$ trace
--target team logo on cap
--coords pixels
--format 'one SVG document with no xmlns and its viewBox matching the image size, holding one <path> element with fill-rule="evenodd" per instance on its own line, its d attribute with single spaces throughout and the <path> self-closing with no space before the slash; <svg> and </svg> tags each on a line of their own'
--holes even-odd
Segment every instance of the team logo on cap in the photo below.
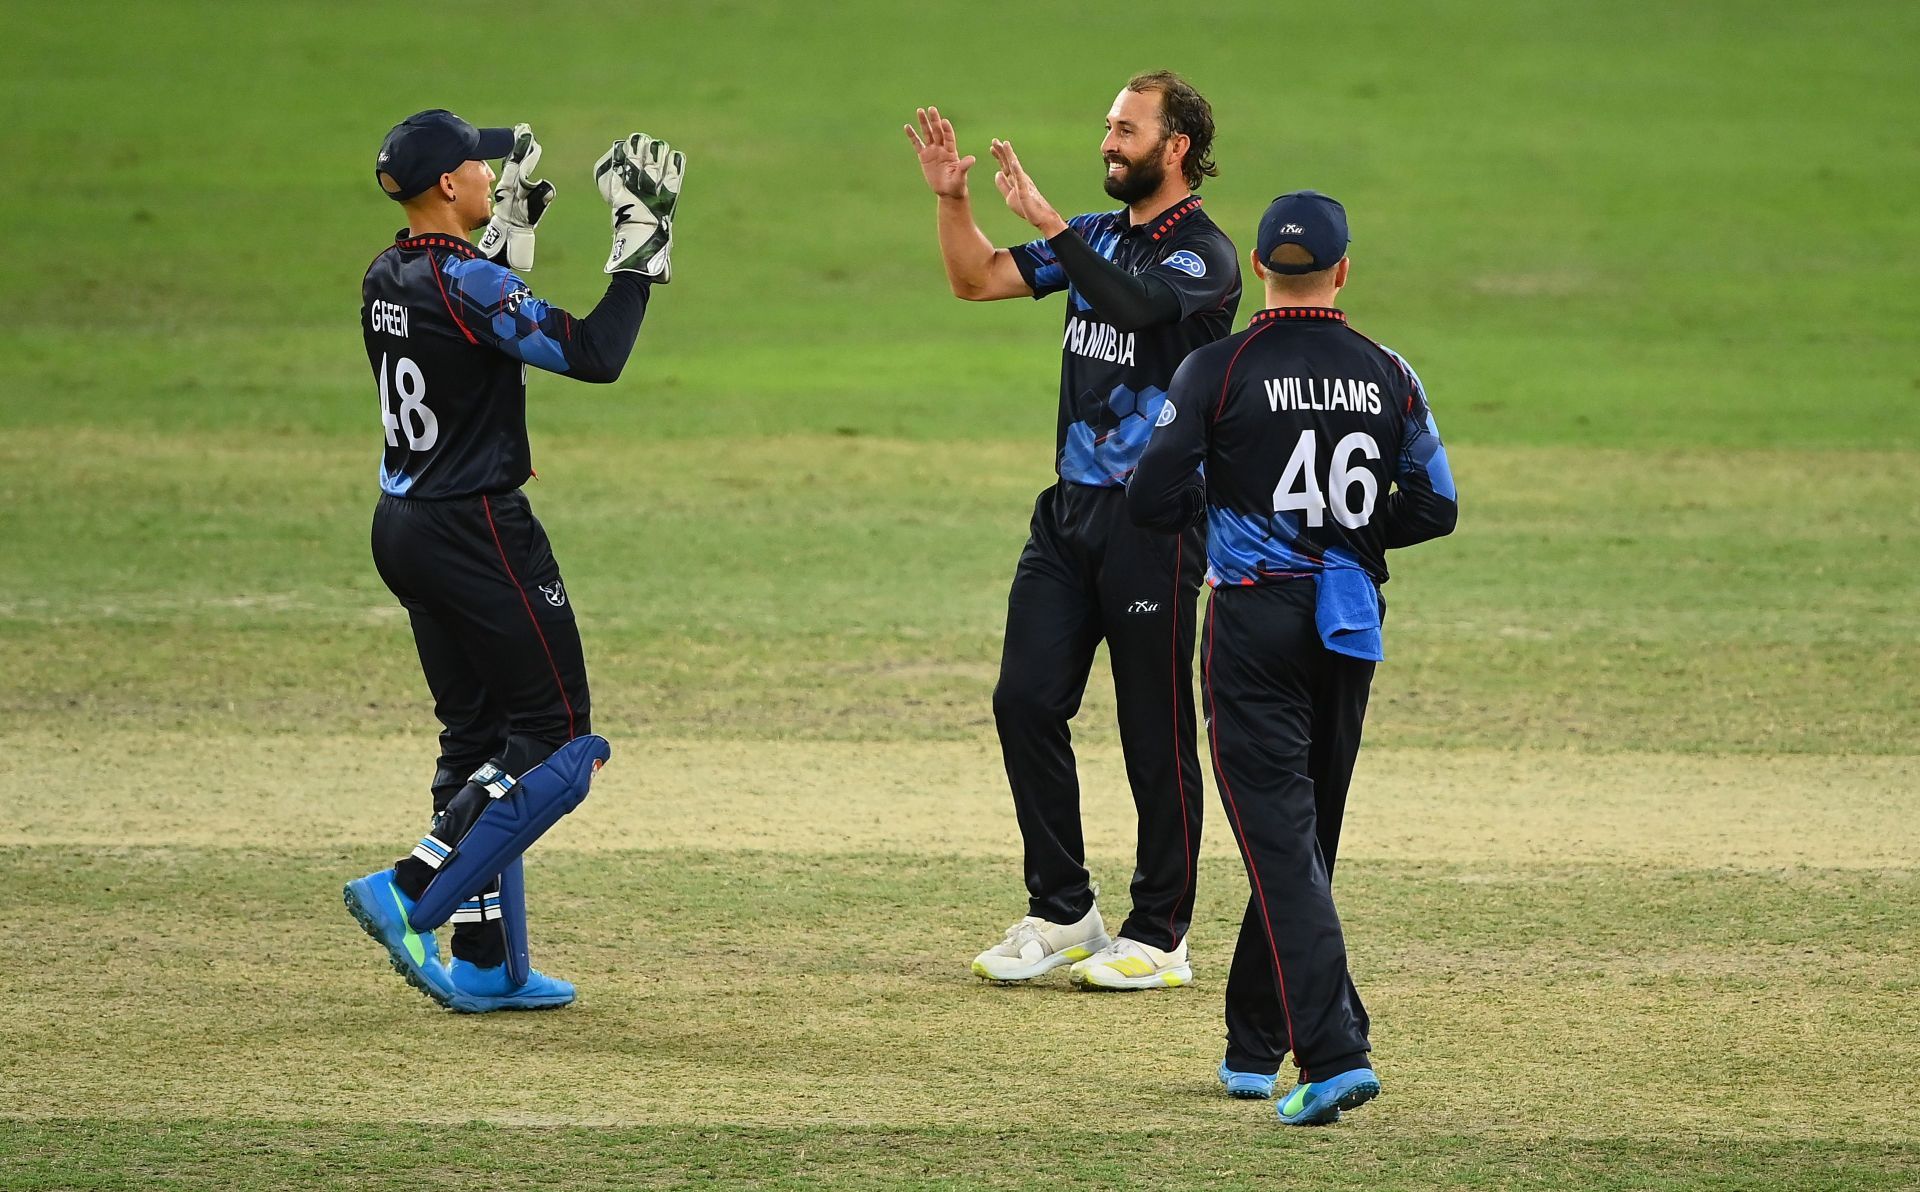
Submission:
<svg viewBox="0 0 1920 1192">
<path fill-rule="evenodd" d="M 1183 250 L 1170 255 L 1162 264 L 1196 278 L 1205 277 L 1207 270 L 1204 260 L 1191 251 Z"/>
<path fill-rule="evenodd" d="M 1288 223 L 1278 230 L 1280 235 L 1299 234 L 1304 234 L 1305 230 L 1302 226 L 1294 223 Z"/>
</svg>

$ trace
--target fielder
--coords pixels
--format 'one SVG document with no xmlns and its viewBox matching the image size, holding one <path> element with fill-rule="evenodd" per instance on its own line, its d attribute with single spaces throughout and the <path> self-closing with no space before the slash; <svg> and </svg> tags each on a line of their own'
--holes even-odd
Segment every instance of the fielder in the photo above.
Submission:
<svg viewBox="0 0 1920 1192">
<path fill-rule="evenodd" d="M 1419 378 L 1401 357 L 1351 329 L 1334 302 L 1349 273 L 1345 209 L 1325 195 L 1305 190 L 1276 198 L 1260 221 L 1252 267 L 1265 286 L 1266 303 L 1245 331 L 1195 352 L 1183 363 L 1127 496 L 1136 523 L 1176 533 L 1204 518 L 1208 526 L 1210 602 L 1202 656 L 1215 776 L 1252 885 L 1226 993 L 1227 1050 L 1218 1075 L 1235 1097 L 1271 1098 L 1280 1061 L 1291 1051 L 1300 1077 L 1276 1109 L 1286 1125 L 1323 1124 L 1377 1096 L 1381 1086 L 1370 1065 L 1369 1018 L 1351 981 L 1330 883 L 1374 666 L 1381 658 L 1385 552 L 1451 533 L 1457 514 L 1455 483 Z"/>
<path fill-rule="evenodd" d="M 684 168 L 684 155 L 641 133 L 615 143 L 594 167 L 597 186 L 613 210 L 613 247 L 604 269 L 613 278 L 595 310 L 580 319 L 534 296 L 519 274 L 533 263 L 535 227 L 554 198 L 552 183 L 532 180 L 541 151 L 528 126 L 478 129 L 443 109 L 417 113 L 391 130 L 378 152 L 376 181 L 407 213 L 408 227 L 371 264 L 363 282 L 361 320 L 385 436 L 371 546 L 380 575 L 409 614 L 419 658 L 443 728 L 432 790 L 433 827 L 406 858 L 345 887 L 346 905 L 410 983 L 444 1007 L 464 1012 L 558 1007 L 574 1000 L 574 986 L 530 968 L 519 854 L 584 796 L 610 747 L 590 731 L 590 693 L 573 609 L 546 535 L 520 488 L 532 474 L 525 416 L 525 365 L 596 384 L 616 380 L 632 350 L 653 285 L 669 282 L 673 218 Z M 432 931 L 453 921 L 452 964 L 442 964 Z M 497 185 L 489 159 L 504 159 Z"/>
<path fill-rule="evenodd" d="M 1204 535 L 1194 526 L 1171 538 L 1139 531 L 1127 519 L 1122 498 L 1176 369 L 1191 350 L 1228 335 L 1241 292 L 1237 253 L 1191 192 L 1216 171 L 1210 157 L 1214 121 L 1207 101 L 1175 73 L 1157 72 L 1131 78 L 1106 114 L 1105 190 L 1122 208 L 1063 219 L 1038 191 L 1008 142 L 993 141 L 997 186 L 1010 209 L 1040 232 L 1041 239 L 998 250 L 975 225 L 966 177 L 976 158 L 959 156 L 953 125 L 930 107 L 906 130 L 938 205 L 938 235 L 954 295 L 973 302 L 1067 293 L 1056 450 L 1057 482 L 1040 494 L 1010 592 L 1003 655 L 992 704 L 1024 846 L 1029 913 L 972 962 L 973 973 L 997 981 L 1030 980 L 1066 963 L 1076 985 L 1117 989 L 1175 988 L 1192 980 L 1186 938 L 1192 914 L 1202 809 L 1191 672 Z M 1101 640 L 1108 642 L 1126 767 L 1139 820 L 1131 914 L 1110 939 L 1085 865 L 1079 794 L 1070 730 Z"/>
</svg>

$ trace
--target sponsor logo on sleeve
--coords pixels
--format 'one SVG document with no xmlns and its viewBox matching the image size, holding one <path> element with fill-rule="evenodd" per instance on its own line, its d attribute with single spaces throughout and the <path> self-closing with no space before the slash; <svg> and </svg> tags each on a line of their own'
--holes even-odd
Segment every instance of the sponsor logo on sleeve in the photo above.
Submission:
<svg viewBox="0 0 1920 1192">
<path fill-rule="evenodd" d="M 1207 270 L 1204 260 L 1195 253 L 1188 250 L 1182 250 L 1170 255 L 1162 264 L 1196 278 L 1205 277 Z"/>
<path fill-rule="evenodd" d="M 1177 416 L 1177 411 L 1173 401 L 1169 399 L 1163 405 L 1155 421 L 1155 427 L 1163 427 L 1172 423 Z"/>
</svg>

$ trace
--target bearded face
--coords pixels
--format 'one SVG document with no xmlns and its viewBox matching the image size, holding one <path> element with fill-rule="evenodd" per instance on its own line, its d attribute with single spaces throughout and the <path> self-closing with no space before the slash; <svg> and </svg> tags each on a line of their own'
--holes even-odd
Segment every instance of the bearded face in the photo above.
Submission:
<svg viewBox="0 0 1920 1192">
<path fill-rule="evenodd" d="M 1135 157 L 1128 157 L 1116 149 L 1107 151 L 1103 156 L 1108 166 L 1103 188 L 1110 197 L 1128 204 L 1151 195 L 1159 189 L 1166 177 L 1166 168 L 1161 159 L 1169 136 L 1163 136 L 1152 147 Z"/>
</svg>

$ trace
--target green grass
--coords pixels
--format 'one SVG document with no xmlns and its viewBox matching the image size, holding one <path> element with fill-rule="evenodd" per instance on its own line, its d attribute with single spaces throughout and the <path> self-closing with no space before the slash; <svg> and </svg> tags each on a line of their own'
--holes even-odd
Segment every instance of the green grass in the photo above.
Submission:
<svg viewBox="0 0 1920 1192">
<path fill-rule="evenodd" d="M 1389 657 L 1369 732 L 1376 743 L 1715 751 L 1906 752 L 1920 681 L 1912 584 L 1920 546 L 1920 511 L 1902 453 L 1499 448 L 1458 448 L 1466 512 L 1458 537 L 1399 556 L 1389 592 Z M 997 664 L 1006 580 L 1035 488 L 1034 450 L 1020 444 L 946 444 L 934 465 L 921 445 L 890 440 L 790 437 L 587 446 L 541 438 L 534 492 L 586 623 L 603 727 L 625 731 L 882 740 L 967 737 L 988 728 L 987 696 Z M 22 432 L 0 446 L 0 531 L 13 543 L 17 586 L 4 596 L 15 686 L 0 707 L 25 726 L 89 717 L 94 723 L 220 729 L 238 719 L 264 730 L 370 731 L 427 717 L 402 617 L 364 559 L 368 500 L 358 441 L 234 432 L 217 446 L 91 430 Z M 75 483 L 112 501 L 65 501 Z M 1093 714 L 1105 720 L 1111 695 L 1095 690 Z"/>
<path fill-rule="evenodd" d="M 7 757 L 0 1184 L 10 1188 L 1119 1186 L 1147 1170 L 1181 1185 L 1413 1188 L 1897 1188 L 1920 1180 L 1920 1126 L 1906 1091 L 1915 1062 L 1920 576 L 1920 378 L 1910 346 L 1920 310 L 1920 96 L 1911 85 L 1920 9 L 1900 3 L 1214 5 L 1167 21 L 1063 5 L 555 3 L 432 7 L 78 4 L 8 25 L 0 72 L 18 178 L 6 249 L 17 298 L 0 331 L 0 746 Z M 1344 199 L 1356 228 L 1347 309 L 1426 378 L 1463 492 L 1460 532 L 1396 559 L 1387 640 L 1341 862 L 1341 899 L 1388 1094 L 1335 1130 L 1290 1133 L 1214 1090 L 1223 979 L 1245 889 L 1224 830 L 1209 824 L 1191 990 L 1139 999 L 981 986 L 963 962 L 1019 910 L 1018 852 L 989 719 L 1006 585 L 1034 493 L 1049 481 L 1059 308 L 947 298 L 925 193 L 898 127 L 916 104 L 941 103 L 971 151 L 1005 135 L 1062 209 L 1098 208 L 1098 120 L 1127 73 L 1166 64 L 1189 73 L 1216 105 L 1222 173 L 1203 193 L 1241 248 L 1272 193 L 1312 185 Z M 408 111 L 444 104 L 482 122 L 533 121 L 561 200 L 542 230 L 536 290 L 579 311 L 597 297 L 606 217 L 586 174 L 603 145 L 638 126 L 690 153 L 675 283 L 658 295 L 628 375 L 607 390 L 533 377 L 534 495 L 581 611 L 599 726 L 617 750 L 590 803 L 535 854 L 536 954 L 584 990 L 574 1009 L 504 1020 L 444 1017 L 393 978 L 338 906 L 338 887 L 418 831 L 433 725 L 404 623 L 366 557 L 378 425 L 354 316 L 359 271 L 400 222 L 367 178 L 379 135 Z M 1132 816 L 1099 672 L 1079 723 L 1090 852 L 1108 891 L 1125 888 Z M 1023 235 L 976 171 L 980 222 L 1001 243 Z"/>
<path fill-rule="evenodd" d="M 362 367 L 348 309 L 363 266 L 399 223 L 368 179 L 378 136 L 402 114 L 438 102 L 480 119 L 534 118 L 561 198 L 542 232 L 536 287 L 566 304 L 591 303 L 606 224 L 587 169 L 604 144 L 637 123 L 687 146 L 691 161 L 675 283 L 653 312 L 636 373 L 645 387 L 590 395 L 536 382 L 541 426 L 551 433 L 685 437 L 848 428 L 897 437 L 1045 440 L 1052 425 L 1053 311 L 956 306 L 941 286 L 930 203 L 899 128 L 917 103 L 943 103 L 971 147 L 1007 135 L 1063 209 L 1102 208 L 1096 140 L 1109 98 L 1130 71 L 1170 63 L 1196 78 L 1216 106 L 1222 176 L 1203 193 L 1243 250 L 1262 204 L 1281 189 L 1312 184 L 1344 198 L 1354 214 L 1354 316 L 1423 369 L 1449 432 L 1479 442 L 1851 446 L 1920 446 L 1909 355 L 1889 350 L 1920 315 L 1920 213 L 1902 200 L 1920 171 L 1920 149 L 1900 133 L 1920 111 L 1907 80 L 1920 14 L 1903 3 L 1572 6 L 1545 2 L 1334 7 L 1216 4 L 1190 33 L 1093 18 L 1078 6 L 979 4 L 956 10 L 844 4 L 831 10 L 679 2 L 622 20 L 589 3 L 468 7 L 475 28 L 512 42 L 468 69 L 437 68 L 464 40 L 424 53 L 392 6 L 78 5 L 12 40 L 0 93 L 16 112 L 23 168 L 60 181 L 61 202 L 38 204 L 11 247 L 33 297 L 0 334 L 0 351 L 34 400 L 6 404 L 5 426 L 99 423 L 203 431 L 234 425 L 365 431 Z M 1310 24 L 1313 67 L 1295 75 L 1247 49 L 1301 37 Z M 977 170 L 982 224 L 1002 241 L 1021 233 Z M 441 10 L 409 10 L 424 28 Z"/>
<path fill-rule="evenodd" d="M 1031 1186 L 1032 1149 L 1071 1151 L 1074 1179 L 1088 1186 L 1117 1186 L 1137 1177 L 1140 1167 L 1176 1171 L 1210 1188 L 1266 1188 L 1281 1180 L 1336 1179 L 1390 1192 L 1446 1186 L 1470 1188 L 1564 1188 L 1645 1192 L 1792 1186 L 1810 1189 L 1900 1189 L 1911 1185 L 1912 1157 L 1895 1144 L 1870 1143 L 1827 1149 L 1780 1141 L 1730 1148 L 1718 1143 L 1627 1138 L 1579 1140 L 1548 1158 L 1531 1143 L 1461 1135 L 1379 1140 L 1349 1152 L 1322 1138 L 1269 1137 L 1256 1149 L 1228 1130 L 1173 1135 L 1128 1129 L 1034 1133 L 1015 1127 L 990 1133 L 952 1129 L 582 1128 L 479 1125 L 464 1129 L 269 1123 L 0 1124 L 0 1172 L 18 1189 L 128 1189 L 244 1186 L 244 1180 L 282 1186 L 409 1190 L 426 1180 L 493 1187 L 607 1189 L 698 1187 L 785 1188 L 1015 1188 Z M 105 1164 L 90 1169 L 55 1155 L 78 1141 Z M 400 1169 L 394 1155 L 430 1154 L 432 1158 Z M 1216 1147 L 1237 1142 L 1240 1153 L 1222 1157 Z M 27 1151 L 20 1159 L 6 1157 L 12 1146 Z"/>
<path fill-rule="evenodd" d="M 501 1158 L 492 1123 L 541 1139 L 544 1165 L 514 1173 L 535 1184 L 545 1171 L 612 1180 L 657 1142 L 677 1160 L 649 1165 L 663 1184 L 710 1163 L 738 1175 L 765 1138 L 778 1158 L 759 1175 L 775 1187 L 806 1182 L 814 1171 L 785 1163 L 816 1147 L 832 1179 L 926 1178 L 1019 1187 L 1036 1155 L 1085 1146 L 1084 1179 L 1103 1184 L 1193 1134 L 1195 1170 L 1355 1177 L 1396 1188 L 1442 1173 L 1505 1182 L 1539 1168 L 1635 1186 L 1622 1170 L 1694 1147 L 1700 1176 L 1883 1179 L 1915 1170 L 1890 1143 L 1920 1127 L 1902 1088 L 1920 1040 L 1887 1029 L 1920 986 L 1911 923 L 1920 901 L 1911 873 L 1822 869 L 1772 873 L 1617 864 L 1468 866 L 1355 859 L 1341 872 L 1356 973 L 1368 991 L 1389 1098 L 1327 1139 L 1275 1137 L 1264 1106 L 1228 1102 L 1213 1087 L 1218 999 L 1196 991 L 1152 1001 L 1071 993 L 1058 979 L 1028 990 L 986 987 L 954 962 L 979 936 L 980 909 L 1004 897 L 1007 866 L 923 855 L 630 849 L 586 854 L 551 848 L 536 867 L 544 956 L 563 956 L 588 995 L 567 1013 L 497 1021 L 437 1017 L 346 932 L 335 902 L 338 874 L 378 863 L 372 849 L 278 853 L 270 866 L 231 850 L 42 847 L 7 850 L 17 890 L 4 925 L 24 946 L 8 992 L 41 1009 L 9 1032 L 38 1062 L 0 1080 L 13 1118 L 0 1137 L 61 1137 L 85 1155 L 159 1164 L 182 1134 L 257 1135 L 272 1152 L 342 1154 L 382 1139 L 406 1154 L 429 1122 L 481 1149 L 429 1150 L 428 1170 Z M 1214 858 L 1204 869 L 1195 963 L 1218 984 L 1241 905 L 1233 862 Z M 136 1126 L 125 1138 L 99 1139 L 72 1117 L 76 1102 Z M 212 1155 L 179 1171 L 188 1182 L 221 1171 Z M 1823 1094 L 1846 1089 L 1845 1129 Z M 32 930 L 52 917 L 63 927 L 56 940 Z M 610 1137 L 564 1129 L 574 1123 L 615 1129 Z"/>
</svg>

